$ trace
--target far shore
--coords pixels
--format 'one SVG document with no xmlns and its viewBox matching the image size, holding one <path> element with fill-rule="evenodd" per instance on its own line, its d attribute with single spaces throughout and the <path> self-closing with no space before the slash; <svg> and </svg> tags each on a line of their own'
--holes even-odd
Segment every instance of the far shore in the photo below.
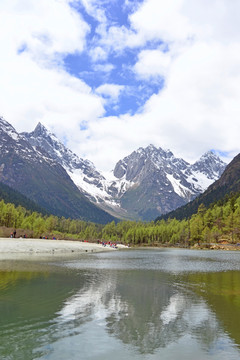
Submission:
<svg viewBox="0 0 240 360">
<path fill-rule="evenodd" d="M 149 245 L 150 244 L 145 244 L 135 245 L 134 248 L 151 249 L 178 249 L 199 250 L 215 250 L 236 251 L 240 251 L 240 243 L 223 243 L 219 242 L 221 243 L 204 243 L 196 244 L 189 246 L 185 246 L 182 244 L 174 244 L 164 243 Z"/>
<path fill-rule="evenodd" d="M 34 239 L 14 238 L 0 238 L 0 260 L 28 258 L 34 259 L 34 258 L 54 256 L 63 256 L 80 254 L 89 253 L 93 253 L 107 251 L 115 251 L 120 248 L 128 248 L 123 245 L 118 245 L 117 249 L 113 247 L 108 246 L 104 246 L 101 244 L 85 242 L 78 241 L 62 240 Z"/>
</svg>

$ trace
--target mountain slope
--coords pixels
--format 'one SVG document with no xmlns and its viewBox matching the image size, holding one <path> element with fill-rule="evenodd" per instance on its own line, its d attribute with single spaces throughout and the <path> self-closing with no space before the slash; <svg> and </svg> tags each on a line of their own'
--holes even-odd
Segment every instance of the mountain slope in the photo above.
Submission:
<svg viewBox="0 0 240 360">
<path fill-rule="evenodd" d="M 240 193 L 240 154 L 238 154 L 227 166 L 224 171 L 220 178 L 210 185 L 206 191 L 195 199 L 189 203 L 167 214 L 156 219 L 156 221 L 161 219 L 174 218 L 181 220 L 181 219 L 190 217 L 192 214 L 196 213 L 200 204 L 204 204 L 206 207 L 215 202 L 224 198 L 226 194 L 235 193 Z"/>
<path fill-rule="evenodd" d="M 78 189 L 62 166 L 51 159 L 41 149 L 33 148 L 24 136 L 18 134 L 14 128 L 2 118 L 0 118 L 0 181 L 8 185 L 26 196 L 54 215 L 75 218 L 102 223 L 106 223 L 113 220 L 112 216 L 97 207 L 81 194 Z"/>
<path fill-rule="evenodd" d="M 88 160 L 85 160 L 79 157 L 61 143 L 56 136 L 40 123 L 39 123 L 33 131 L 29 133 L 25 132 L 21 134 L 34 148 L 37 148 L 43 152 L 46 152 L 47 156 L 62 166 L 67 172 L 75 184 L 79 187 L 80 191 L 88 197 L 91 201 L 96 202 L 103 199 L 112 201 L 111 194 L 107 193 L 106 189 L 108 185 L 104 176 L 97 171 L 93 163 Z"/>
<path fill-rule="evenodd" d="M 0 182 L 0 202 L 2 199 L 6 203 L 11 203 L 15 205 L 16 206 L 22 206 L 26 209 L 31 211 L 35 211 L 44 215 L 49 213 L 44 209 L 31 200 L 19 192 L 15 190 L 7 185 Z"/>
</svg>

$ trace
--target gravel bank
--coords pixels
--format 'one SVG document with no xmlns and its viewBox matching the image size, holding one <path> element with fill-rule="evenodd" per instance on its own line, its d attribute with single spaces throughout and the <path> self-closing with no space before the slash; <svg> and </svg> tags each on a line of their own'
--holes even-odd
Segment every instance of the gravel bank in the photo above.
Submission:
<svg viewBox="0 0 240 360">
<path fill-rule="evenodd" d="M 26 239 L 0 238 L 0 260 L 28 257 L 50 256 L 61 255 L 61 256 L 66 255 L 82 253 L 87 253 L 107 251 L 116 251 L 116 249 L 109 247 L 105 247 L 100 244 L 76 241 L 60 240 L 31 239 Z"/>
</svg>

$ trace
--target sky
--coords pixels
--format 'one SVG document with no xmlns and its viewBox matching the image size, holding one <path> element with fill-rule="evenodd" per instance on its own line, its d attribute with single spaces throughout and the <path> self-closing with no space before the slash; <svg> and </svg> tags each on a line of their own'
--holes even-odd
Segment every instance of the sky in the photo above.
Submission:
<svg viewBox="0 0 240 360">
<path fill-rule="evenodd" d="M 194 163 L 207 150 L 214 150 L 226 161 L 230 161 L 240 150 L 240 24 L 239 20 L 240 6 L 239 0 L 95 0 L 0 0 L 0 114 L 19 131 L 32 131 L 39 122 L 49 128 L 65 145 L 82 158 L 91 160 L 99 171 L 111 171 L 118 161 L 140 147 L 145 147 L 151 144 L 171 151 L 177 156 Z"/>
</svg>

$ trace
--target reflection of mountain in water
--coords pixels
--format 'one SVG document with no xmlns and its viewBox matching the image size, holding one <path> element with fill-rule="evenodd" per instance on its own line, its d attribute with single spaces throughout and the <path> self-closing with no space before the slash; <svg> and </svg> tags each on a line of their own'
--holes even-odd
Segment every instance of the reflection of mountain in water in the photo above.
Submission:
<svg viewBox="0 0 240 360">
<path fill-rule="evenodd" d="M 240 294 L 239 271 L 212 273 L 199 273 L 187 272 L 175 274 L 163 271 L 147 270 L 146 262 L 143 269 L 132 266 L 131 270 L 117 270 L 109 267 L 98 269 L 85 267 L 84 258 L 76 262 L 81 268 L 68 269 L 57 266 L 53 268 L 43 263 L 37 265 L 29 264 L 29 271 L 24 272 L 25 264 L 19 272 L 0 272 L 0 326 L 1 330 L 0 359 L 74 359 L 122 360 L 122 358 L 138 360 L 148 358 L 159 359 L 166 358 L 187 360 L 212 358 L 218 360 L 239 359 L 240 332 L 238 322 L 240 315 Z M 110 257 L 112 262 L 119 267 L 116 256 L 98 256 L 99 265 L 103 266 L 101 260 Z M 170 262 L 164 253 L 165 263 L 159 255 L 158 261 L 166 267 Z M 144 257 L 140 257 L 137 252 L 137 263 L 144 262 Z M 125 260 L 124 267 L 131 260 L 124 255 Z M 234 254 L 229 254 L 226 261 L 232 258 Z M 203 264 L 208 268 L 208 261 Z"/>
<path fill-rule="evenodd" d="M 58 320 L 62 326 L 65 322 L 74 321 L 77 327 L 84 322 L 94 319 L 103 325 L 107 330 L 109 334 L 119 339 L 125 344 L 133 345 L 142 354 L 152 353 L 159 348 L 163 348 L 185 336 L 194 337 L 204 349 L 209 349 L 215 342 L 221 330 L 215 316 L 204 301 L 193 293 L 176 285 L 174 276 L 164 273 L 148 271 L 132 271 L 107 272 L 95 273 L 90 282 L 75 295 L 68 299 L 59 314 Z"/>
<path fill-rule="evenodd" d="M 187 294 L 177 288 L 174 284 L 174 278 L 163 273 L 151 272 L 136 272 L 125 275 L 121 282 L 122 286 L 118 288 L 120 297 L 125 301 L 128 299 L 128 307 L 127 312 L 117 313 L 112 313 L 108 318 L 108 331 L 121 339 L 124 343 L 133 345 L 137 347 L 140 353 L 152 353 L 158 348 L 165 347 L 171 343 L 176 342 L 182 337 L 188 334 L 196 334 L 205 333 L 206 335 L 207 345 L 215 339 L 216 329 L 217 325 L 212 314 L 208 309 L 205 303 L 195 298 L 193 294 Z"/>
</svg>

